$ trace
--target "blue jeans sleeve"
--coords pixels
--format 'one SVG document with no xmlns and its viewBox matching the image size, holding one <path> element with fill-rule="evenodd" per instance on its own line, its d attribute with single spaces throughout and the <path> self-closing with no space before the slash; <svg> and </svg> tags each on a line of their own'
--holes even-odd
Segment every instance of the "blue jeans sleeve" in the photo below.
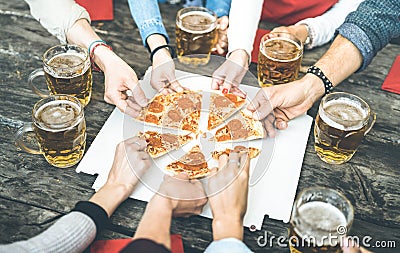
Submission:
<svg viewBox="0 0 400 253">
<path fill-rule="evenodd" d="M 252 253 L 252 251 L 241 241 L 235 238 L 225 238 L 225 239 L 214 241 L 207 247 L 204 253 Z"/>
<path fill-rule="evenodd" d="M 207 0 L 206 3 L 206 8 L 207 8 L 215 12 L 217 16 L 217 17 L 228 16 L 229 14 L 231 4 L 231 0 Z"/>
<path fill-rule="evenodd" d="M 129 5 L 131 14 L 139 30 L 144 46 L 147 47 L 146 39 L 153 34 L 160 34 L 164 36 L 169 43 L 169 38 L 165 28 L 163 24 L 157 0 L 128 0 Z"/>
</svg>

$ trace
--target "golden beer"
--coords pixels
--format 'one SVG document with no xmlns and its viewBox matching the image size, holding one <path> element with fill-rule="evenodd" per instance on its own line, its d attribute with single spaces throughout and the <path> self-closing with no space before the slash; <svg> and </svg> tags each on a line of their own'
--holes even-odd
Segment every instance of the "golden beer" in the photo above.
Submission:
<svg viewBox="0 0 400 253">
<path fill-rule="evenodd" d="M 353 220 L 353 208 L 347 198 L 340 193 L 331 189 L 320 187 L 315 187 L 307 189 L 301 193 L 294 205 L 289 230 L 289 245 L 291 253 L 338 253 L 342 252 L 341 247 L 341 240 L 347 233 L 347 231 L 350 227 Z"/>
<path fill-rule="evenodd" d="M 216 21 L 217 19 L 215 13 L 205 8 L 199 7 L 188 7 L 180 10 L 177 15 L 176 22 L 176 40 L 177 56 L 179 61 L 186 64 L 199 65 L 204 65 L 208 63 L 212 49 L 215 45 L 217 38 Z"/>
<path fill-rule="evenodd" d="M 315 149 L 319 157 L 325 162 L 333 164 L 340 164 L 346 162 L 352 158 L 359 146 L 364 136 L 371 129 L 372 125 L 368 123 L 370 116 L 370 110 L 368 104 L 361 99 L 353 95 L 345 93 L 333 93 L 325 97 L 321 102 L 315 122 L 314 132 L 315 142 Z"/>
<path fill-rule="evenodd" d="M 63 168 L 71 167 L 79 162 L 83 156 L 85 150 L 86 140 L 86 125 L 82 106 L 77 98 L 65 95 L 51 96 L 40 101 L 36 104 L 32 112 L 33 124 L 23 127 L 17 135 L 17 142 L 21 148 L 30 153 L 43 154 L 46 160 L 52 165 L 56 167 Z M 22 141 L 21 137 L 24 133 L 34 131 L 40 151 L 36 151 L 26 147 Z"/>
<path fill-rule="evenodd" d="M 83 106 L 86 106 L 90 101 L 92 89 L 92 71 L 90 65 L 90 59 L 85 49 L 75 45 L 60 45 L 51 48 L 44 53 L 43 58 L 43 70 L 36 70 L 32 72 L 28 80 L 34 92 L 43 97 L 48 96 L 44 94 L 33 85 L 33 79 L 41 75 L 45 76 L 48 89 L 51 94 L 66 94 L 74 96 L 79 99 Z"/>
<path fill-rule="evenodd" d="M 297 79 L 301 64 L 303 52 L 303 47 L 301 42 L 294 36 L 288 33 L 271 33 L 264 35 L 260 43 L 260 49 L 258 59 L 258 75 L 259 85 L 262 87 L 266 87 L 274 85 L 281 84 L 293 81 Z"/>
</svg>

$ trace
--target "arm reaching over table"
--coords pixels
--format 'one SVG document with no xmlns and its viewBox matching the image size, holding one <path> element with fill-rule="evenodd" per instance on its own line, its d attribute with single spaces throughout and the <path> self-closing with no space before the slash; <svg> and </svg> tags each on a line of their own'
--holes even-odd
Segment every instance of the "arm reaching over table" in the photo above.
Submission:
<svg viewBox="0 0 400 253">
<path fill-rule="evenodd" d="M 213 241 L 204 252 L 240 252 L 247 253 L 252 251 L 242 242 L 243 238 L 243 219 L 247 209 L 248 191 L 249 175 L 250 159 L 247 153 L 242 154 L 231 152 L 229 156 L 225 155 L 220 156 L 218 168 L 212 169 L 208 185 L 209 197 L 209 203 L 212 210 L 213 218 L 212 226 L 213 232 Z"/>
<path fill-rule="evenodd" d="M 192 215 L 197 215 L 201 213 L 203 207 L 207 201 L 202 185 L 199 180 L 190 180 L 187 174 L 181 173 L 174 177 L 165 176 L 158 193 L 155 194 L 148 204 L 135 234 L 132 242 L 124 249 L 120 252 L 169 252 L 171 247 L 170 234 L 170 230 L 171 220 L 173 216 L 181 216 L 186 217 Z"/>
<path fill-rule="evenodd" d="M 48 31 L 59 39 L 62 44 L 67 43 L 76 44 L 87 49 L 92 45 L 91 49 L 92 59 L 104 73 L 105 77 L 105 91 L 104 98 L 106 102 L 116 105 L 122 111 L 134 117 L 138 116 L 139 110 L 147 104 L 147 100 L 142 90 L 138 84 L 138 79 L 133 69 L 107 46 L 94 31 L 90 25 L 90 17 L 86 10 L 72 0 L 52 1 L 54 0 L 24 0 L 29 4 L 31 12 L 35 19 L 39 21 Z M 130 90 L 133 96 L 129 97 L 125 93 Z"/>
<path fill-rule="evenodd" d="M 130 196 L 139 181 L 139 179 L 147 170 L 150 166 L 150 157 L 145 151 L 146 145 L 145 141 L 134 137 L 118 144 L 115 154 L 114 161 L 106 182 L 104 186 L 91 197 L 89 201 L 80 201 L 70 213 L 62 217 L 55 223 L 42 233 L 30 239 L 6 245 L 0 245 L 0 252 L 58 252 L 62 253 L 69 252 L 83 252 L 92 242 L 100 231 L 107 226 L 109 222 L 109 218 L 119 205 Z"/>
<path fill-rule="evenodd" d="M 306 75 L 299 80 L 289 83 L 260 89 L 253 102 L 248 109 L 254 112 L 254 117 L 261 120 L 265 119 L 273 110 L 275 114 L 274 126 L 280 129 L 286 129 L 288 121 L 304 113 L 321 97 L 330 91 L 328 81 L 334 87 L 347 78 L 356 71 L 361 71 L 365 69 L 379 50 L 389 43 L 390 39 L 400 36 L 400 23 L 398 20 L 400 13 L 400 2 L 393 0 L 367 0 L 362 3 L 356 11 L 348 15 L 345 22 L 338 29 L 338 35 L 333 42 L 330 48 L 314 66 L 315 71 L 310 68 Z M 271 106 L 266 106 L 265 101 L 268 101 Z"/>
</svg>

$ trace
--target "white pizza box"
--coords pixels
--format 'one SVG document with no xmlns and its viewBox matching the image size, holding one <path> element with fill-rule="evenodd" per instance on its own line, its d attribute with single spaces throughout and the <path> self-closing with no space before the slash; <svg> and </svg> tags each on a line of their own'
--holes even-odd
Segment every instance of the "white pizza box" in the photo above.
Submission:
<svg viewBox="0 0 400 253">
<path fill-rule="evenodd" d="M 309 115 L 303 115 L 289 122 L 289 126 L 286 130 L 278 132 L 276 137 L 239 143 L 242 145 L 255 147 L 261 149 L 261 154 L 251 161 L 248 209 L 244 219 L 244 225 L 248 227 L 253 226 L 260 230 L 265 214 L 274 219 L 288 223 L 294 200 L 312 120 Z M 77 168 L 77 172 L 81 172 L 93 175 L 99 174 L 92 187 L 97 190 L 104 185 L 113 161 L 116 145 L 123 140 L 134 136 L 140 131 L 152 130 L 161 131 L 156 126 L 149 126 L 135 120 L 115 108 L 89 148 Z M 138 200 L 149 201 L 161 183 L 165 172 L 162 168 L 181 157 L 195 145 L 200 144 L 207 158 L 209 157 L 209 152 L 216 148 L 232 147 L 232 144 L 219 144 L 214 148 L 213 143 L 202 141 L 194 140 L 184 146 L 179 150 L 173 151 L 169 154 L 153 160 L 154 162 L 130 197 Z M 211 88 L 211 78 L 177 70 L 176 75 L 181 85 L 193 90 L 202 89 L 204 98 L 202 108 L 207 107 L 207 95 Z M 150 71 L 147 71 L 141 83 L 146 96 L 151 99 L 156 93 L 149 84 Z M 254 97 L 259 88 L 245 85 L 240 85 L 241 89 L 247 92 L 249 100 Z M 200 129 L 206 129 L 208 115 L 206 111 L 202 111 Z M 212 218 L 210 207 L 206 205 L 201 216 Z M 210 158 L 208 162 L 210 167 L 216 166 L 217 162 Z"/>
</svg>

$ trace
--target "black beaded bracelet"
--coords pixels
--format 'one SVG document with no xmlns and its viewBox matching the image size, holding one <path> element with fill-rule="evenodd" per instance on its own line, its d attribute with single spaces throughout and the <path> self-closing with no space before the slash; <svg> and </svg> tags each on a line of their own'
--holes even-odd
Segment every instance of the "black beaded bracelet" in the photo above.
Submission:
<svg viewBox="0 0 400 253">
<path fill-rule="evenodd" d="M 321 79 L 323 81 L 325 90 L 325 94 L 329 94 L 333 89 L 333 85 L 332 83 L 319 68 L 315 66 L 310 66 L 312 67 L 308 68 L 307 73 L 310 73 L 315 75 Z"/>
<path fill-rule="evenodd" d="M 173 46 L 166 44 L 167 45 L 162 45 L 158 47 L 155 48 L 150 54 L 150 58 L 151 62 L 153 62 L 153 58 L 155 54 L 155 53 L 161 49 L 166 48 L 168 49 L 172 58 L 175 58 L 175 48 Z"/>
</svg>

